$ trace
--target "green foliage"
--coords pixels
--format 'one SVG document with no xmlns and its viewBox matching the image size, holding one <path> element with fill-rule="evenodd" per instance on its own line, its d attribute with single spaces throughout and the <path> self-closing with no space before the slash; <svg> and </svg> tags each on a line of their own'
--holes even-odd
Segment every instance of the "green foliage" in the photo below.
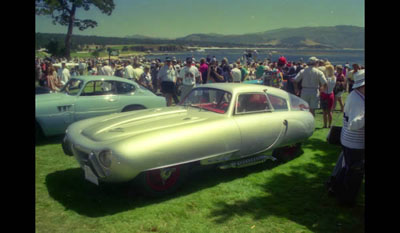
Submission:
<svg viewBox="0 0 400 233">
<path fill-rule="evenodd" d="M 100 51 L 98 50 L 96 50 L 90 54 L 94 57 L 99 57 L 100 55 Z"/>
<path fill-rule="evenodd" d="M 105 14 L 110 15 L 115 7 L 113 0 L 61 0 L 57 1 L 47 0 L 36 0 L 36 7 L 35 12 L 39 15 L 47 15 L 51 16 L 54 24 L 59 24 L 67 27 L 70 23 L 71 16 L 74 16 L 73 26 L 79 28 L 79 30 L 84 30 L 90 27 L 97 27 L 97 22 L 89 19 L 81 19 L 75 18 L 75 13 L 77 8 L 81 8 L 86 11 L 90 10 L 90 7 L 93 6 L 97 7 L 101 12 Z"/>
<path fill-rule="evenodd" d="M 60 41 L 56 40 L 53 40 L 49 42 L 45 47 L 52 56 L 58 57 L 62 57 L 65 53 L 65 48 Z"/>
<path fill-rule="evenodd" d="M 86 11 L 88 11 L 92 5 L 96 7 L 103 13 L 110 16 L 115 6 L 113 0 L 60 0 L 56 1 L 52 0 L 36 0 L 35 13 L 38 15 L 46 15 L 51 16 L 54 25 L 59 24 L 64 26 L 68 26 L 68 30 L 65 39 L 65 51 L 64 53 L 67 58 L 70 58 L 70 53 L 71 39 L 73 28 L 76 27 L 80 30 L 84 30 L 88 28 L 93 28 L 97 26 L 97 22 L 93 20 L 89 19 L 80 19 L 76 17 L 76 9 L 82 8 Z"/>
</svg>

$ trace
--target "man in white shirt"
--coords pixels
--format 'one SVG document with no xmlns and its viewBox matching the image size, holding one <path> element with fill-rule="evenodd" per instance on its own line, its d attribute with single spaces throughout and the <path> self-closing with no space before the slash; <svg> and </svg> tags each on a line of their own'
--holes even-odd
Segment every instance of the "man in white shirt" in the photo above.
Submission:
<svg viewBox="0 0 400 233">
<path fill-rule="evenodd" d="M 66 67 L 66 63 L 64 62 L 62 62 L 62 67 L 60 68 L 59 69 L 57 73 L 58 77 L 60 80 L 62 84 L 63 85 L 64 85 L 69 81 L 70 77 L 71 77 L 70 72 Z"/>
<path fill-rule="evenodd" d="M 87 63 L 82 60 L 84 59 L 80 59 L 79 66 L 79 74 L 82 75 L 86 75 L 87 73 Z"/>
<path fill-rule="evenodd" d="M 100 75 L 111 76 L 113 75 L 113 71 L 111 67 L 108 63 L 108 61 L 104 61 L 103 63 L 103 67 L 100 69 L 99 74 Z"/>
<path fill-rule="evenodd" d="M 364 175 L 365 147 L 365 77 L 364 70 L 360 70 L 357 76 L 354 77 L 353 91 L 348 96 L 345 104 L 343 118 L 343 125 L 340 138 L 341 142 L 344 161 L 342 164 L 342 168 L 343 172 L 336 178 L 340 186 L 336 190 L 332 190 L 338 199 L 343 203 L 353 205 L 355 201 L 360 189 Z"/>
<path fill-rule="evenodd" d="M 132 80 L 134 76 L 133 74 L 134 70 L 132 66 L 131 67 L 131 62 L 129 61 L 127 61 L 126 64 L 124 71 L 124 76 L 123 76 L 124 78 Z"/>
<path fill-rule="evenodd" d="M 193 62 L 191 57 L 187 57 L 189 58 L 186 58 L 186 65 L 180 71 L 178 79 L 182 80 L 181 99 L 182 99 L 191 91 L 194 86 L 195 88 L 196 80 L 196 79 L 200 80 L 200 84 L 201 82 L 201 76 L 196 66 L 193 66 L 192 63 Z"/>
<path fill-rule="evenodd" d="M 302 79 L 302 84 L 301 95 L 300 97 L 308 103 L 310 107 L 310 111 L 315 118 L 315 109 L 318 109 L 320 104 L 319 90 L 320 86 L 326 89 L 327 85 L 327 81 L 323 72 L 317 68 L 317 64 L 318 60 L 316 57 L 310 57 L 308 63 L 308 67 L 302 70 L 296 75 L 294 79 L 294 84 L 295 92 L 298 96 L 299 92 L 298 88 L 298 84 Z"/>
<path fill-rule="evenodd" d="M 241 81 L 241 71 L 242 70 L 238 69 L 238 65 L 237 63 L 233 63 L 233 69 L 231 70 L 232 74 L 233 82 L 236 83 L 240 83 Z"/>
<path fill-rule="evenodd" d="M 144 72 L 144 71 L 141 67 L 139 63 L 134 63 L 133 68 L 134 66 L 133 71 L 133 80 L 137 82 L 138 82 L 141 76 Z"/>
</svg>

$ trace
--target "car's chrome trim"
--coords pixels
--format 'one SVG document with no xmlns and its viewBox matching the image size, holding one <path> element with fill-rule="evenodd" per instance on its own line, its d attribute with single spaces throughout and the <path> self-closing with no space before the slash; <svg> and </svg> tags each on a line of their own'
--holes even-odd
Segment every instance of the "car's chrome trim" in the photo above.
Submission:
<svg viewBox="0 0 400 233">
<path fill-rule="evenodd" d="M 157 167 L 151 168 L 144 171 L 146 171 L 159 169 L 168 167 L 173 166 L 182 165 L 180 164 L 185 164 L 193 162 L 200 161 L 216 157 L 223 156 L 229 156 L 233 154 L 234 153 L 239 151 L 239 149 L 235 149 L 237 150 L 233 150 L 226 152 L 220 153 L 211 155 L 198 158 L 191 160 L 185 161 L 183 162 L 170 164 Z M 227 161 L 230 159 L 220 159 L 222 160 L 218 162 Z"/>
</svg>

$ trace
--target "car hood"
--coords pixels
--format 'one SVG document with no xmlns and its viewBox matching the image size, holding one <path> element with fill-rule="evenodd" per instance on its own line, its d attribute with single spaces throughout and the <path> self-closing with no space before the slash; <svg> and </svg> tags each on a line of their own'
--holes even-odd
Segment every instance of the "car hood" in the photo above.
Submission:
<svg viewBox="0 0 400 233">
<path fill-rule="evenodd" d="M 189 107 L 165 107 L 154 109 L 142 110 L 125 113 L 112 114 L 107 116 L 96 119 L 92 119 L 88 121 L 88 125 L 81 129 L 81 134 L 90 139 L 97 142 L 102 141 L 119 140 L 140 135 L 147 133 L 160 132 L 160 130 L 174 130 L 179 127 L 184 127 L 196 123 L 218 119 L 225 116 L 220 114 Z"/>
</svg>

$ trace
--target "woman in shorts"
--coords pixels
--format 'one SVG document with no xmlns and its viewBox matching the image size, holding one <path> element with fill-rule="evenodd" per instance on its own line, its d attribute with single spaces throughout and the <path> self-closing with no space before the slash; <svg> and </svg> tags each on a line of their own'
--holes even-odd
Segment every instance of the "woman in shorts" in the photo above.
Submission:
<svg viewBox="0 0 400 233">
<path fill-rule="evenodd" d="M 331 65 L 327 65 L 326 68 L 327 89 L 320 92 L 320 99 L 321 107 L 323 111 L 323 116 L 324 128 L 329 128 L 331 127 L 333 111 L 333 107 L 335 98 L 333 90 L 336 84 L 336 78 L 334 74 L 334 67 Z"/>
<path fill-rule="evenodd" d="M 342 96 L 346 88 L 346 83 L 345 78 L 343 74 L 343 67 L 340 65 L 339 64 L 336 68 L 336 84 L 334 88 L 334 93 L 335 97 L 333 109 L 336 109 L 336 103 L 339 102 L 341 108 L 341 112 L 343 112 L 344 106 L 343 99 L 342 101 Z"/>
</svg>

